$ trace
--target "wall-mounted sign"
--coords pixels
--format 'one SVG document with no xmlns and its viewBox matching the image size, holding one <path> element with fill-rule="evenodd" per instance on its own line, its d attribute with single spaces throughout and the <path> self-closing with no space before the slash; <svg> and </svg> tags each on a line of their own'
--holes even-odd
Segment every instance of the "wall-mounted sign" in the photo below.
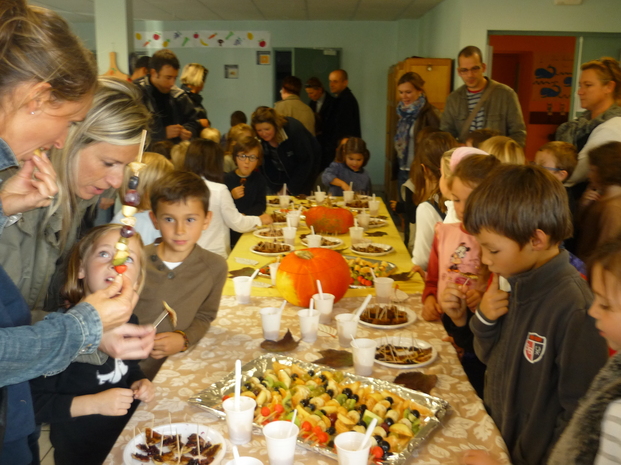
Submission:
<svg viewBox="0 0 621 465">
<path fill-rule="evenodd" d="M 201 30 L 197 31 L 139 31 L 134 33 L 134 46 L 136 49 L 187 48 L 255 48 L 266 49 L 270 47 L 270 33 L 265 31 L 210 31 Z"/>
</svg>

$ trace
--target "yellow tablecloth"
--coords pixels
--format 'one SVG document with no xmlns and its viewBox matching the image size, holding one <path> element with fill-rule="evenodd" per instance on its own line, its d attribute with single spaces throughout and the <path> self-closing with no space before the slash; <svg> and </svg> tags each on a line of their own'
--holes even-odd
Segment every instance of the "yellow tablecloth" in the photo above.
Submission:
<svg viewBox="0 0 621 465">
<path fill-rule="evenodd" d="M 410 255 L 382 200 L 381 200 L 379 214 L 388 217 L 386 226 L 369 230 L 373 232 L 378 231 L 385 231 L 387 235 L 379 237 L 369 238 L 375 242 L 392 245 L 394 251 L 387 255 L 375 258 L 393 263 L 397 266 L 397 272 L 405 272 L 410 270 L 413 266 Z M 251 248 L 262 240 L 250 232 L 242 235 L 229 257 L 227 261 L 229 270 L 238 270 L 245 267 L 251 266 L 255 268 L 263 266 L 274 261 L 274 258 L 261 256 L 252 252 Z M 417 274 L 408 281 L 396 283 L 402 291 L 411 294 L 422 292 L 424 285 L 421 276 Z M 266 288 L 253 287 L 252 296 L 279 296 L 280 294 L 274 287 Z M 296 250 L 305 248 L 298 237 L 302 234 L 310 234 L 310 229 L 301 220 L 295 246 Z M 345 242 L 342 248 L 348 247 L 341 253 L 348 256 L 357 256 L 348 248 L 351 244 L 349 234 L 335 236 Z M 346 293 L 346 297 L 365 296 L 370 292 L 366 289 L 351 289 Z M 227 279 L 222 295 L 234 295 L 234 287 L 231 279 Z M 257 261 L 258 265 L 254 266 L 237 262 L 238 258 Z M 270 278 L 257 277 L 258 282 L 271 283 Z M 299 204 L 309 205 L 308 201 L 295 201 Z M 275 208 L 268 208 L 270 212 Z"/>
<path fill-rule="evenodd" d="M 227 438 L 227 453 L 222 465 L 233 458 L 225 421 L 217 419 L 198 407 L 186 402 L 190 397 L 216 382 L 234 369 L 235 360 L 240 359 L 243 365 L 266 352 L 259 345 L 263 341 L 259 312 L 262 307 L 279 305 L 281 300 L 271 297 L 253 297 L 251 305 L 238 305 L 234 297 L 224 296 L 222 300 L 218 316 L 205 336 L 198 344 L 187 352 L 170 357 L 155 378 L 156 398 L 150 403 L 140 405 L 120 436 L 105 463 L 109 465 L 123 465 L 123 450 L 134 435 L 134 427 L 145 429 L 154 420 L 155 426 L 169 424 L 169 412 L 173 422 L 188 422 L 208 425 Z M 411 334 L 434 345 L 438 351 L 438 357 L 434 363 L 418 370 L 428 374 L 437 374 L 438 382 L 431 394 L 449 402 L 452 410 L 442 419 L 442 424 L 417 451 L 417 455 L 409 459 L 406 463 L 420 465 L 459 464 L 464 449 L 474 448 L 487 450 L 507 463 L 506 447 L 495 425 L 468 381 L 451 344 L 442 340 L 446 334 L 440 322 L 425 322 L 420 317 L 422 306 L 419 296 L 413 296 L 403 304 L 416 312 L 420 319 L 404 330 L 404 336 Z M 313 361 L 319 358 L 318 350 L 339 348 L 337 340 L 320 332 L 318 340 L 312 344 L 301 342 L 297 349 L 286 354 L 305 361 Z M 240 455 L 256 457 L 268 464 L 265 440 L 261 434 L 254 434 L 251 443 L 240 447 Z M 295 465 L 331 465 L 337 463 L 321 455 L 296 447 Z M 297 307 L 288 306 L 282 315 L 281 337 L 289 327 L 297 340 L 300 336 Z M 378 330 L 359 325 L 357 336 L 374 338 L 402 334 L 397 330 Z M 392 381 L 401 370 L 374 365 L 373 377 Z M 351 313 L 363 301 L 361 297 L 343 299 L 338 303 L 339 311 Z"/>
</svg>

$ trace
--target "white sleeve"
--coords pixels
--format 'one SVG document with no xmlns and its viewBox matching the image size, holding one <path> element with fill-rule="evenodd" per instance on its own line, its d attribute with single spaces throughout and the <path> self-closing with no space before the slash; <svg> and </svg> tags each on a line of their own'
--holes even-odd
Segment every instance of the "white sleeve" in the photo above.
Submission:
<svg viewBox="0 0 621 465">
<path fill-rule="evenodd" d="M 222 218 L 225 224 L 232 230 L 242 233 L 250 231 L 256 226 L 261 226 L 262 223 L 260 218 L 256 216 L 246 216 L 242 214 L 237 210 L 230 192 L 228 188 L 221 191 L 221 201 L 220 206 Z"/>
<path fill-rule="evenodd" d="M 416 234 L 412 259 L 413 263 L 421 267 L 426 271 L 432 246 L 435 230 L 436 223 L 441 222 L 442 219 L 431 203 L 425 202 L 418 205 L 416 212 Z"/>
<path fill-rule="evenodd" d="M 597 455 L 594 462 L 595 465 L 617 465 L 621 464 L 621 399 L 609 404 L 605 412 L 601 427 L 600 439 L 600 443 Z"/>
</svg>

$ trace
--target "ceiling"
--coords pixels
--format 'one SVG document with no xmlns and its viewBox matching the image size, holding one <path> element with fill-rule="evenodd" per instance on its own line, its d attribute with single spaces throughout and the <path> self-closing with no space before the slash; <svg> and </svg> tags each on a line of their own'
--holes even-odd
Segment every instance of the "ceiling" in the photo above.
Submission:
<svg viewBox="0 0 621 465">
<path fill-rule="evenodd" d="M 401 19 L 415 19 L 420 17 L 443 0 L 134 0 L 132 1 L 134 20 L 182 21 L 187 20 L 200 21 L 219 20 L 288 21 L 297 20 L 324 21 L 328 20 L 347 21 L 393 21 Z M 58 12 L 70 22 L 94 22 L 94 0 L 43 0 L 29 2 Z"/>
</svg>

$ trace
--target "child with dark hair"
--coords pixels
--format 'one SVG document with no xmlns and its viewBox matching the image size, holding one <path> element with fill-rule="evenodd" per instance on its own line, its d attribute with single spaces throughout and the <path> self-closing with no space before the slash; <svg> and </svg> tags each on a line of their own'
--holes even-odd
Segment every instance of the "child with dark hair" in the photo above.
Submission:
<svg viewBox="0 0 621 465">
<path fill-rule="evenodd" d="M 586 282 L 569 262 L 568 253 L 558 247 L 571 233 L 571 222 L 566 193 L 561 183 L 545 170 L 535 166 L 501 165 L 473 191 L 468 199 L 463 217 L 466 230 L 475 236 L 481 247 L 482 261 L 494 275 L 469 326 L 474 334 L 474 347 L 477 355 L 487 366 L 484 400 L 485 406 L 501 432 L 514 463 L 534 465 L 544 463 L 592 380 L 607 359 L 606 345 L 587 313 L 593 298 Z M 463 327 L 467 324 L 464 293 L 452 292 L 458 304 L 444 307 L 455 325 Z M 500 289 L 499 276 L 508 279 L 510 290 Z"/>
<path fill-rule="evenodd" d="M 368 174 L 364 169 L 370 158 L 370 154 L 365 143 L 361 138 L 355 137 L 351 137 L 338 148 L 336 158 L 322 174 L 322 181 L 325 185 L 329 185 L 329 195 L 342 196 L 344 190 L 351 190 L 362 193 L 371 193 L 372 189 L 371 179 Z M 350 189 L 350 182 L 354 188 Z"/>
<path fill-rule="evenodd" d="M 470 147 L 479 148 L 482 143 L 491 138 L 500 135 L 500 132 L 496 130 L 487 128 L 472 130 L 468 135 L 466 139 L 466 146 Z"/>
<path fill-rule="evenodd" d="M 205 334 L 216 317 L 227 272 L 227 265 L 223 258 L 196 245 L 202 232 L 209 227 L 212 215 L 210 211 L 210 192 L 202 178 L 196 174 L 189 172 L 173 171 L 160 180 L 151 190 L 151 218 L 155 227 L 161 232 L 162 241 L 145 247 L 147 258 L 147 276 L 145 289 L 135 308 L 135 313 L 143 324 L 153 323 L 163 311 L 162 301 L 167 302 L 177 313 L 177 323 L 175 327 L 168 317 L 158 326 L 154 347 L 149 358 L 140 363 L 144 373 L 152 380 L 168 356 L 183 352 L 196 345 Z"/>
</svg>

